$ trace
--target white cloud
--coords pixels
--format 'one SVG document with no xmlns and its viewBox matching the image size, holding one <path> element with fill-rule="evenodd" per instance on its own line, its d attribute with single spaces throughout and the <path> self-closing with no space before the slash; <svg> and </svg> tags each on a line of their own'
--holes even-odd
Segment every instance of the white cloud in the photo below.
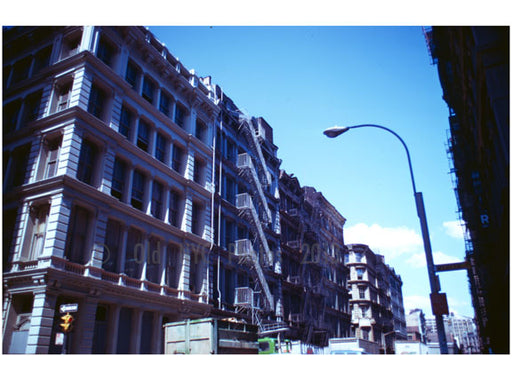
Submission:
<svg viewBox="0 0 512 380">
<path fill-rule="evenodd" d="M 411 253 L 418 252 L 423 245 L 421 236 L 413 230 L 404 226 L 398 227 L 383 227 L 377 224 L 369 226 L 364 223 L 359 223 L 355 225 L 344 229 L 345 244 L 366 244 L 375 252 L 383 255 L 389 260 L 406 253 Z"/>
<path fill-rule="evenodd" d="M 434 264 L 443 264 L 460 262 L 462 260 L 456 257 L 447 255 L 442 252 L 438 251 L 433 253 L 433 258 Z M 410 258 L 405 261 L 415 268 L 419 268 L 426 267 L 426 259 L 424 253 L 417 253 L 413 254 Z"/>
<path fill-rule="evenodd" d="M 458 239 L 463 239 L 464 237 L 465 228 L 463 225 L 462 226 L 460 221 L 446 221 L 448 222 L 443 222 L 443 226 L 445 229 L 446 234 L 451 237 Z"/>
</svg>

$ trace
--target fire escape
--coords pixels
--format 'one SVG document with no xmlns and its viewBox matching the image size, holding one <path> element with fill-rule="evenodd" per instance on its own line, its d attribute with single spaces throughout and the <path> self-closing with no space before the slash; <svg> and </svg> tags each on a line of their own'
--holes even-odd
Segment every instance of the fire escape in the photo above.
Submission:
<svg viewBox="0 0 512 380">
<path fill-rule="evenodd" d="M 284 330 L 282 321 L 268 323 L 262 319 L 262 314 L 268 315 L 274 311 L 274 299 L 267 282 L 262 266 L 272 269 L 274 261 L 264 230 L 272 221 L 272 215 L 268 205 L 264 190 L 271 184 L 271 177 L 266 165 L 264 156 L 260 145 L 262 141 L 261 134 L 256 132 L 252 119 L 240 116 L 240 132 L 244 135 L 255 158 L 254 161 L 249 153 L 239 153 L 237 165 L 239 174 L 249 186 L 249 193 L 237 194 L 236 203 L 240 216 L 249 221 L 255 240 L 243 239 L 235 241 L 235 254 L 239 259 L 239 263 L 250 266 L 256 281 L 256 290 L 247 287 L 237 288 L 235 294 L 235 304 L 238 312 L 249 312 L 254 323 L 258 323 L 260 330 L 260 335 L 272 334 Z M 263 297 L 260 302 L 254 297 L 261 293 Z M 255 251 L 255 246 L 260 248 Z"/>
</svg>

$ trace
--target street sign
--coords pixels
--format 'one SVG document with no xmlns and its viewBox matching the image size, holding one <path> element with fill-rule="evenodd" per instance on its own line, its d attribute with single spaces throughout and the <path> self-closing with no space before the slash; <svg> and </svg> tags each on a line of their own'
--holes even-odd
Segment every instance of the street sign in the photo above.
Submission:
<svg viewBox="0 0 512 380">
<path fill-rule="evenodd" d="M 441 264 L 435 265 L 435 270 L 436 272 L 447 271 L 461 270 L 465 270 L 469 269 L 469 266 L 468 262 L 464 261 L 465 262 L 453 263 L 445 264 Z"/>
<path fill-rule="evenodd" d="M 60 312 L 63 313 L 70 313 L 77 312 L 78 308 L 78 304 L 76 303 L 72 304 L 64 304 L 60 306 Z"/>
<path fill-rule="evenodd" d="M 430 296 L 432 309 L 432 313 L 435 315 L 441 315 L 445 314 L 447 315 L 449 314 L 449 310 L 446 295 L 446 293 L 431 293 Z"/>
</svg>

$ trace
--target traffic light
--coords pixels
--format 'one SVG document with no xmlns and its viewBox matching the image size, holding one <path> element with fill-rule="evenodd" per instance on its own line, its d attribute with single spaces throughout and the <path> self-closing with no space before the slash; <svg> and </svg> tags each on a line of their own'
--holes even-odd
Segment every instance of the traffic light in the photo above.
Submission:
<svg viewBox="0 0 512 380">
<path fill-rule="evenodd" d="M 64 333 L 70 332 L 73 326 L 72 327 L 72 323 L 74 319 L 72 315 L 68 313 L 65 315 L 61 316 L 61 320 L 64 322 L 59 325 L 61 326 Z"/>
</svg>

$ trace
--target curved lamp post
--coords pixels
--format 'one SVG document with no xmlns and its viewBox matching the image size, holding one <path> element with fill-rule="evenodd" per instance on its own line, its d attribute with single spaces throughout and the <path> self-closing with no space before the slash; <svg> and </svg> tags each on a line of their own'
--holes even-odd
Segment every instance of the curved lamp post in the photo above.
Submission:
<svg viewBox="0 0 512 380">
<path fill-rule="evenodd" d="M 405 149 L 407 156 L 414 195 L 417 212 L 420 221 L 428 273 L 431 291 L 430 295 L 432 310 L 436 320 L 436 324 L 441 354 L 448 354 L 447 344 L 443 318 L 443 313 L 448 313 L 445 294 L 440 293 L 440 285 L 438 277 L 437 277 L 433 260 L 432 252 L 422 193 L 416 191 L 414 176 L 409 151 L 403 139 L 396 133 L 392 130 L 383 126 L 374 124 L 361 124 L 352 126 L 335 126 L 327 129 L 323 132 L 327 137 L 334 138 L 352 129 L 364 127 L 370 127 L 384 130 L 394 135 L 402 144 Z"/>
</svg>

